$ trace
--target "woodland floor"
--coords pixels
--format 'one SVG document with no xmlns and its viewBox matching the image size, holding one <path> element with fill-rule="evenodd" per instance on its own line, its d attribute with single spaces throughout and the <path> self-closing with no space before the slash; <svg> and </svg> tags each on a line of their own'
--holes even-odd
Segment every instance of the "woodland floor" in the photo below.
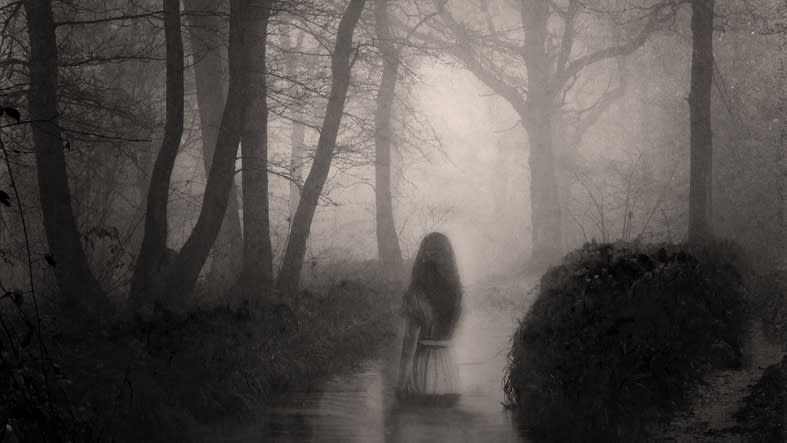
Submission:
<svg viewBox="0 0 787 443">
<path fill-rule="evenodd" d="M 731 443 L 759 441 L 740 429 L 734 415 L 743 404 L 743 400 L 760 378 L 767 367 L 779 362 L 785 354 L 782 346 L 766 341 L 759 323 L 750 330 L 750 343 L 748 359 L 742 369 L 715 371 L 708 375 L 703 386 L 699 388 L 689 409 L 676 415 L 672 422 L 665 426 L 658 441 L 666 442 Z"/>
</svg>

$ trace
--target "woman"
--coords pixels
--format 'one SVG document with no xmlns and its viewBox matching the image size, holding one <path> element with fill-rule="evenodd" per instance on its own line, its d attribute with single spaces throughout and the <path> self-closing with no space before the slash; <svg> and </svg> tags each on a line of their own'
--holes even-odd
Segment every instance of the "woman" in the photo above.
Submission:
<svg viewBox="0 0 787 443">
<path fill-rule="evenodd" d="M 399 383 L 397 393 L 401 397 L 442 404 L 450 404 L 458 400 L 458 377 L 451 341 L 458 322 L 461 309 L 461 287 L 453 249 L 447 237 L 440 233 L 431 233 L 425 237 L 421 243 L 412 271 L 411 283 L 403 298 L 402 314 L 405 322 L 405 331 L 401 353 Z"/>
</svg>

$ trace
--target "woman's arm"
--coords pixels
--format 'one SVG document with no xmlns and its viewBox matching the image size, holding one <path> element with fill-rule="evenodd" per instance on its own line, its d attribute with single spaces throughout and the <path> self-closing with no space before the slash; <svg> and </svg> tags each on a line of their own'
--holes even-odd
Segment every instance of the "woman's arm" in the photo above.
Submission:
<svg viewBox="0 0 787 443">
<path fill-rule="evenodd" d="M 420 326 L 411 318 L 405 317 L 404 323 L 405 329 L 403 340 L 400 360 L 399 379 L 397 390 L 399 391 L 404 390 L 412 374 L 412 363 L 420 332 Z"/>
</svg>

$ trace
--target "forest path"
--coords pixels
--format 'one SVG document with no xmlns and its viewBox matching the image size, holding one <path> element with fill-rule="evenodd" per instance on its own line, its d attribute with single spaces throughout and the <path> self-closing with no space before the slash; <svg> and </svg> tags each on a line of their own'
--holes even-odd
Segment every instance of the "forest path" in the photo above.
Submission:
<svg viewBox="0 0 787 443">
<path fill-rule="evenodd" d="M 751 386 L 755 384 L 767 367 L 780 361 L 785 354 L 781 346 L 768 342 L 763 333 L 761 325 L 757 323 L 750 332 L 750 356 L 743 369 L 734 370 L 722 370 L 711 373 L 705 380 L 706 384 L 700 387 L 688 411 L 678 414 L 666 428 L 660 441 L 669 442 L 697 442 L 732 443 L 745 442 L 744 436 L 729 431 L 738 424 L 733 416 L 740 407 Z"/>
<path fill-rule="evenodd" d="M 319 383 L 314 390 L 288 392 L 260 411 L 254 419 L 240 425 L 232 422 L 218 425 L 203 441 L 237 443 L 257 442 L 296 443 L 314 442 L 339 443 L 488 443 L 524 443 L 512 416 L 502 405 L 505 400 L 502 387 L 511 335 L 516 330 L 517 320 L 526 310 L 534 298 L 532 277 L 500 278 L 471 283 L 465 286 L 462 314 L 454 345 L 459 374 L 460 401 L 450 409 L 399 405 L 394 394 L 401 338 L 395 339 L 381 355 L 374 355 Z"/>
</svg>

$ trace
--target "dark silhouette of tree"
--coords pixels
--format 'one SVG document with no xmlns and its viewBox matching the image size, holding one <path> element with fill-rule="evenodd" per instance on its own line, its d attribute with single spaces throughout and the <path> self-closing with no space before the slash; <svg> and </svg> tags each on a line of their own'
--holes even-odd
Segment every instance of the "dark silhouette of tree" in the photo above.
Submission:
<svg viewBox="0 0 787 443">
<path fill-rule="evenodd" d="M 248 26 L 248 40 L 250 61 L 248 61 L 249 79 L 247 94 L 249 102 L 241 141 L 242 145 L 242 181 L 244 241 L 243 256 L 243 266 L 240 278 L 240 288 L 246 292 L 267 292 L 272 289 L 273 279 L 273 262 L 270 232 L 268 189 L 268 117 L 266 71 L 266 46 L 270 8 L 270 1 L 258 1 L 251 2 L 249 10 L 251 17 Z"/>
<path fill-rule="evenodd" d="M 183 3 L 189 27 L 188 32 L 192 55 L 197 99 L 199 108 L 203 155 L 206 176 L 209 172 L 213 156 L 226 97 L 226 43 L 222 37 L 226 30 L 226 20 L 221 16 L 225 12 L 219 2 L 208 0 L 185 0 Z M 211 253 L 211 263 L 207 278 L 208 287 L 221 291 L 234 284 L 240 273 L 243 261 L 243 249 L 237 187 L 234 183 L 229 195 L 227 211 Z"/>
<path fill-rule="evenodd" d="M 294 294 L 298 289 L 301 271 L 306 250 L 306 245 L 315 211 L 321 192 L 329 173 L 344 109 L 347 92 L 350 82 L 350 74 L 353 62 L 352 57 L 354 51 L 352 43 L 353 32 L 365 5 L 365 0 L 351 0 L 346 9 L 339 24 L 334 51 L 331 60 L 332 83 L 328 101 L 313 163 L 304 185 L 301 198 L 294 217 L 276 286 L 282 295 Z"/>
<path fill-rule="evenodd" d="M 30 46 L 30 84 L 28 96 L 37 170 L 39 193 L 45 231 L 50 253 L 47 260 L 54 270 L 66 312 L 85 315 L 95 320 L 99 319 L 110 310 L 110 304 L 91 271 L 82 247 L 71 204 L 71 197 L 65 161 L 64 146 L 58 119 L 58 46 L 50 0 L 27 0 L 22 3 L 25 9 Z"/>
<path fill-rule="evenodd" d="M 131 287 L 130 299 L 133 305 L 137 306 L 146 301 L 158 299 L 162 277 L 168 268 L 167 249 L 167 233 L 168 229 L 167 208 L 172 171 L 179 148 L 183 130 L 184 110 L 184 63 L 183 45 L 181 35 L 181 17 L 179 0 L 164 0 L 164 25 L 166 45 L 166 120 L 161 147 L 154 163 L 147 195 L 147 207 L 142 245 L 137 261 Z"/>
<path fill-rule="evenodd" d="M 711 88 L 713 80 L 713 22 L 714 0 L 691 0 L 692 17 L 691 22 L 693 44 L 692 49 L 690 91 L 689 95 L 690 117 L 690 145 L 691 149 L 690 162 L 689 221 L 688 237 L 690 242 L 702 242 L 712 238 L 712 156 L 713 150 L 711 124 Z"/>
<path fill-rule="evenodd" d="M 235 160 L 241 135 L 246 123 L 246 113 L 248 109 L 250 97 L 248 93 L 250 79 L 249 64 L 252 58 L 251 47 L 260 43 L 249 40 L 254 34 L 250 29 L 252 23 L 259 19 L 259 14 L 268 14 L 268 8 L 256 7 L 257 3 L 249 0 L 232 0 L 230 4 L 230 31 L 228 55 L 229 71 L 229 85 L 226 104 L 223 112 L 211 168 L 209 173 L 198 219 L 190 235 L 174 260 L 165 279 L 164 292 L 172 303 L 176 305 L 182 303 L 191 292 L 219 231 L 228 203 L 228 196 L 233 184 L 235 168 Z"/>
</svg>

